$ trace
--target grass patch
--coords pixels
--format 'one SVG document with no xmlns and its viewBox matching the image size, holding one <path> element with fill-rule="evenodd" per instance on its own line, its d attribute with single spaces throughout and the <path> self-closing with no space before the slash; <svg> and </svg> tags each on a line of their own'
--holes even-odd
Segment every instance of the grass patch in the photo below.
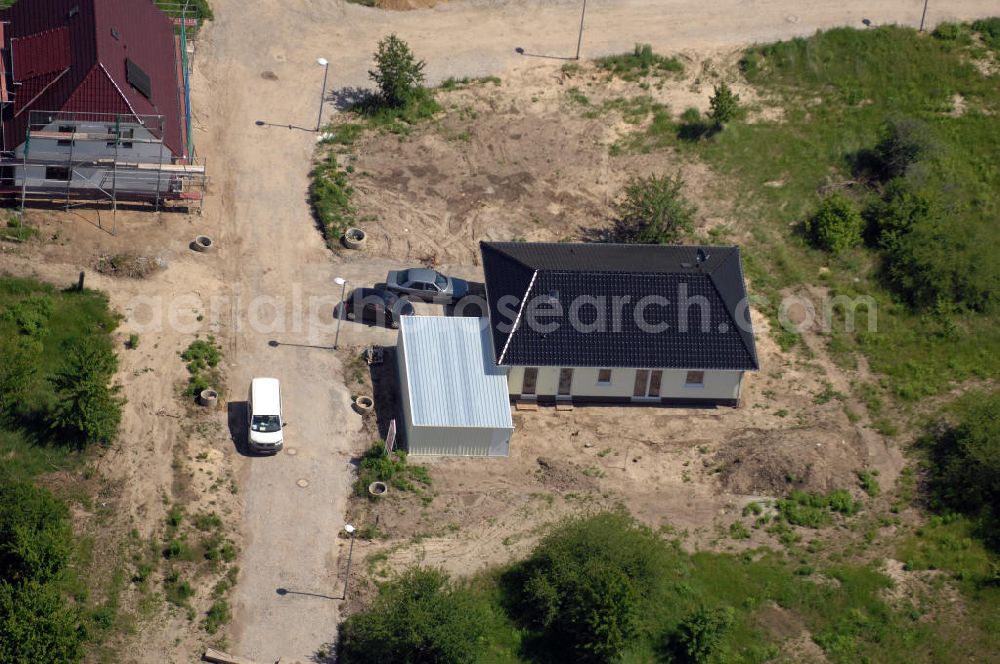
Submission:
<svg viewBox="0 0 1000 664">
<path fill-rule="evenodd" d="M 340 169 L 337 162 L 337 155 L 331 152 L 326 155 L 313 169 L 311 174 L 310 197 L 313 209 L 323 231 L 328 245 L 332 247 L 337 246 L 342 235 L 354 221 L 355 211 L 350 202 L 353 191 L 348 182 L 348 176 L 345 170 Z"/>
<path fill-rule="evenodd" d="M 1000 172 L 992 166 L 1000 149 L 1000 120 L 988 110 L 1000 106 L 1000 86 L 971 65 L 972 51 L 962 40 L 937 39 L 906 28 L 883 27 L 871 30 L 835 29 L 804 38 L 747 49 L 740 64 L 745 76 L 765 96 L 779 101 L 785 111 L 780 122 L 734 123 L 707 140 L 685 141 L 678 135 L 682 127 L 660 113 L 646 129 L 620 141 L 618 151 L 648 151 L 672 146 L 697 156 L 739 184 L 733 194 L 753 236 L 744 246 L 745 265 L 756 295 L 767 301 L 758 306 L 772 321 L 783 290 L 805 283 L 819 283 L 820 267 L 828 270 L 821 283 L 835 296 L 870 297 L 877 308 L 876 328 L 870 330 L 865 306 L 857 311 L 856 326 L 837 337 L 844 353 L 864 352 L 873 370 L 885 376 L 885 392 L 906 402 L 943 392 L 954 382 L 1000 375 L 1000 315 L 995 308 L 983 312 L 957 307 L 917 310 L 885 286 L 883 256 L 862 246 L 834 255 L 812 248 L 798 228 L 819 203 L 818 191 L 830 182 L 855 182 L 860 158 L 878 142 L 886 122 L 905 114 L 928 126 L 934 145 L 917 174 L 925 188 L 945 192 L 949 227 L 977 230 L 977 238 L 1000 214 Z M 977 241 L 974 260 L 1000 263 L 997 241 Z M 863 206 L 874 194 L 862 183 L 845 188 Z M 777 338 L 783 349 L 797 345 L 795 333 L 781 331 Z M 958 94 L 965 100 L 965 113 L 952 114 L 952 99 Z M 838 313 L 835 325 L 845 320 Z M 952 261 L 972 260 L 951 256 Z"/>
<path fill-rule="evenodd" d="M 776 507 L 781 518 L 790 525 L 812 528 L 819 528 L 831 524 L 834 513 L 849 516 L 858 512 L 861 506 L 853 500 L 847 491 L 840 489 L 827 494 L 809 493 L 801 491 L 793 491 L 787 498 L 776 501 Z"/>
<path fill-rule="evenodd" d="M 425 490 L 432 483 L 426 467 L 409 465 L 405 451 L 400 450 L 386 456 L 384 442 L 378 440 L 362 456 L 359 466 L 358 476 L 354 484 L 354 492 L 356 496 L 377 499 L 377 497 L 370 494 L 368 488 L 372 482 L 381 481 L 399 490 L 415 492 L 422 496 L 426 496 Z"/>
<path fill-rule="evenodd" d="M 198 396 L 203 390 L 210 389 L 221 390 L 221 377 L 217 368 L 222 358 L 221 347 L 216 342 L 214 336 L 210 335 L 204 340 L 199 339 L 192 342 L 181 354 L 190 375 L 188 385 L 184 393 L 188 396 Z"/>
<path fill-rule="evenodd" d="M 649 76 L 665 76 L 671 74 L 681 74 L 684 70 L 684 65 L 679 59 L 656 54 L 650 44 L 636 44 L 632 52 L 600 58 L 594 61 L 597 67 L 627 81 L 636 81 Z"/>
</svg>

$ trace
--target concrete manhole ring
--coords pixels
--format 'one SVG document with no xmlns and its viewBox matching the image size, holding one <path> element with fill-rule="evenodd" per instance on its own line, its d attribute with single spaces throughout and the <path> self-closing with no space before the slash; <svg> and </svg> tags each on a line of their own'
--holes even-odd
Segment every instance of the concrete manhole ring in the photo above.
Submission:
<svg viewBox="0 0 1000 664">
<path fill-rule="evenodd" d="M 191 242 L 191 248 L 198 252 L 208 252 L 213 250 L 215 246 L 214 240 L 210 237 L 206 235 L 199 235 Z"/>
<path fill-rule="evenodd" d="M 297 450 L 294 448 L 287 448 L 285 451 L 286 454 L 291 456 L 295 456 L 297 454 Z"/>
<path fill-rule="evenodd" d="M 358 249 L 365 245 L 367 234 L 362 229 L 351 227 L 346 230 L 342 238 L 342 241 L 345 247 L 351 249 Z"/>
<path fill-rule="evenodd" d="M 198 401 L 202 406 L 209 407 L 214 407 L 217 405 L 218 397 L 218 391 L 211 389 L 205 389 L 200 392 Z"/>
<path fill-rule="evenodd" d="M 375 403 L 372 398 L 367 396 L 357 396 L 354 401 L 354 408 L 360 415 L 365 415 L 371 412 Z"/>
<path fill-rule="evenodd" d="M 305 488 L 309 486 L 309 484 L 308 480 L 304 479 L 299 479 L 296 483 L 298 487 L 303 488 Z"/>
<path fill-rule="evenodd" d="M 785 20 L 789 23 L 795 24 L 799 22 L 800 21 L 800 17 L 796 15 L 788 15 Z"/>
<path fill-rule="evenodd" d="M 368 488 L 369 493 L 373 496 L 381 496 L 387 493 L 388 487 L 386 483 L 379 481 L 375 481 L 370 484 Z"/>
</svg>

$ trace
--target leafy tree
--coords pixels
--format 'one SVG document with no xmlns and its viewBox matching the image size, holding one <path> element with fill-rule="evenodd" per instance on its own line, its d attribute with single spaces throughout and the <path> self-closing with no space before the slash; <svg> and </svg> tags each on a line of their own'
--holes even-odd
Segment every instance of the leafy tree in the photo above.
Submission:
<svg viewBox="0 0 1000 664">
<path fill-rule="evenodd" d="M 0 660 L 6 664 L 37 664 L 41 662 L 58 662 L 62 664 L 70 664 L 81 661 L 86 633 L 78 608 L 67 602 L 54 584 L 43 584 L 31 581 L 21 585 L 12 585 L 6 582 L 0 582 Z"/>
<path fill-rule="evenodd" d="M 930 485 L 933 503 L 938 509 L 955 510 L 980 519 L 988 539 L 995 548 L 1000 548 L 1000 391 L 989 394 L 974 394 L 965 400 L 956 422 L 940 422 L 932 426 L 921 442 L 929 451 Z"/>
<path fill-rule="evenodd" d="M 542 541 L 532 556 L 510 575 L 512 589 L 531 625 L 543 630 L 546 639 L 557 646 L 571 648 L 576 662 L 608 662 L 617 659 L 638 633 L 646 599 L 658 583 L 664 564 L 662 544 L 652 532 L 636 524 L 627 514 L 605 513 L 586 519 L 567 522 Z"/>
<path fill-rule="evenodd" d="M 681 622 L 675 637 L 676 651 L 681 659 L 696 664 L 701 664 L 708 661 L 711 656 L 718 648 L 726 634 L 731 628 L 734 622 L 734 611 L 731 607 L 711 608 L 701 606 Z"/>
<path fill-rule="evenodd" d="M 828 251 L 839 252 L 858 245 L 862 242 L 863 219 L 852 201 L 840 193 L 834 193 L 823 200 L 815 214 L 807 222 L 807 229 L 814 244 L 819 247 Z"/>
<path fill-rule="evenodd" d="M 390 34 L 379 42 L 375 56 L 376 68 L 369 71 L 369 76 L 378 85 L 382 102 L 389 107 L 404 107 L 423 85 L 424 79 L 423 70 L 426 63 L 422 60 L 416 60 L 407 43 L 400 39 L 394 34 Z"/>
<path fill-rule="evenodd" d="M 622 199 L 618 205 L 618 215 L 614 235 L 617 241 L 640 244 L 665 244 L 675 242 L 692 230 L 696 207 L 683 197 L 683 180 L 679 174 L 673 177 L 668 175 L 633 178 L 626 184 Z"/>
<path fill-rule="evenodd" d="M 930 128 L 921 121 L 906 117 L 889 120 L 883 128 L 882 137 L 874 149 L 875 165 L 882 180 L 888 181 L 906 174 L 908 170 L 925 156 L 932 149 L 933 141 Z"/>
<path fill-rule="evenodd" d="M 710 109 L 709 116 L 714 122 L 717 127 L 722 128 L 726 124 L 735 119 L 739 111 L 739 103 L 740 99 L 724 81 L 714 87 L 714 93 L 710 99 Z"/>
<path fill-rule="evenodd" d="M 117 359 L 108 342 L 103 339 L 86 338 L 73 340 L 69 345 L 63 365 L 51 379 L 59 399 L 52 417 L 53 427 L 67 430 L 80 436 L 85 443 L 111 441 L 117 433 L 121 418 L 121 408 L 124 401 L 118 394 L 120 386 L 109 387 L 109 382 L 117 366 Z"/>
<path fill-rule="evenodd" d="M 346 664 L 383 664 L 388 661 L 403 664 L 465 664 L 477 661 L 484 648 L 486 627 L 489 617 L 488 610 L 467 590 L 453 586 L 443 571 L 417 567 L 397 579 L 381 586 L 377 597 L 371 608 L 348 618 L 341 627 L 338 649 L 339 659 Z"/>
</svg>

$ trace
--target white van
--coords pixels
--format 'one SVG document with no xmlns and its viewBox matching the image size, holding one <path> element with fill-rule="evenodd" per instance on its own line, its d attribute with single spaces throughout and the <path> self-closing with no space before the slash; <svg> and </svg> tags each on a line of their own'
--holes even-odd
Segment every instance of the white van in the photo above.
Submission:
<svg viewBox="0 0 1000 664">
<path fill-rule="evenodd" d="M 252 379 L 248 399 L 248 408 L 249 446 L 252 451 L 277 453 L 283 446 L 283 438 L 282 429 L 284 425 L 282 418 L 280 392 L 278 379 L 274 378 L 261 377 Z"/>
</svg>

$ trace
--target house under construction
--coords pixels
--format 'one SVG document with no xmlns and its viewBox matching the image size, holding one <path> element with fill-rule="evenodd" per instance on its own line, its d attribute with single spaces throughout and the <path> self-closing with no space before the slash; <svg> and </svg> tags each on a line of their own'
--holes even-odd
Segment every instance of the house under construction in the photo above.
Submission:
<svg viewBox="0 0 1000 664">
<path fill-rule="evenodd" d="M 67 207 L 82 201 L 107 200 L 116 208 L 118 201 L 148 202 L 158 209 L 163 205 L 201 206 L 206 182 L 205 167 L 195 161 L 190 137 L 185 24 L 167 16 L 149 0 L 22 0 L 0 13 L 3 52 L 0 56 L 0 108 L 3 112 L 0 139 L 0 195 L 23 203 L 35 200 L 64 200 Z"/>
</svg>

